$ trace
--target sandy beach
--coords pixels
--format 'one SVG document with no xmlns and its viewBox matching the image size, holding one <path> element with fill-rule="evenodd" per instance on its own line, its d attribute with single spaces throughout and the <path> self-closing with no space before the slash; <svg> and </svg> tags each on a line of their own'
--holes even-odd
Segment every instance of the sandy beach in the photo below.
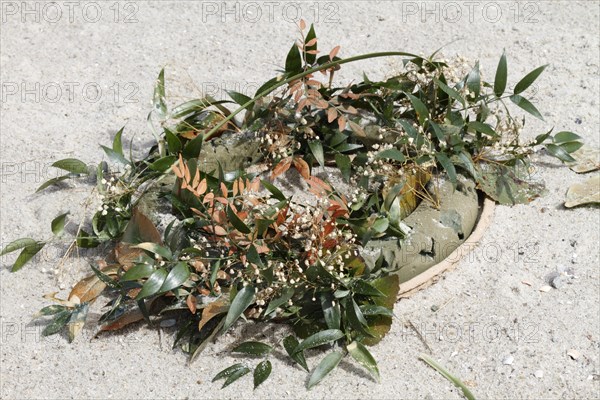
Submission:
<svg viewBox="0 0 600 400">
<path fill-rule="evenodd" d="M 481 63 L 483 79 L 491 81 L 502 50 L 506 49 L 510 87 L 534 67 L 550 64 L 529 92 L 545 121 L 528 116 L 523 135 L 529 139 L 552 128 L 577 132 L 592 148 L 600 146 L 600 1 L 510 1 L 459 2 L 413 1 L 236 2 L 206 1 L 148 1 L 0 2 L 0 155 L 1 161 L 0 248 L 19 237 L 51 238 L 50 220 L 69 210 L 71 229 L 83 215 L 90 187 L 78 183 L 69 189 L 34 194 L 38 185 L 60 173 L 49 166 L 56 160 L 73 157 L 95 165 L 104 158 L 100 145 L 109 145 L 116 131 L 125 125 L 124 141 L 140 154 L 153 140 L 146 124 L 156 77 L 164 66 L 168 101 L 172 105 L 207 94 L 223 98 L 227 89 L 251 95 L 282 66 L 296 36 L 299 17 L 315 24 L 320 48 L 329 49 L 341 44 L 341 58 L 373 51 L 399 50 L 428 55 L 443 46 L 442 54 L 449 59 L 460 55 Z M 50 302 L 41 296 L 58 290 L 65 297 L 70 286 L 89 272 L 88 261 L 102 254 L 92 252 L 66 260 L 58 276 L 53 271 L 69 243 L 52 243 L 18 273 L 8 271 L 16 256 L 2 255 L 0 273 L 0 399 L 214 398 L 443 399 L 463 398 L 458 389 L 418 358 L 420 353 L 428 354 L 465 382 L 478 399 L 600 399 L 600 214 L 597 207 L 564 208 L 566 188 L 597 173 L 578 175 L 542 151 L 533 156 L 536 177 L 544 180 L 549 193 L 527 205 L 496 207 L 494 220 L 477 247 L 434 285 L 396 304 L 394 311 L 398 317 L 387 337 L 371 351 L 379 363 L 382 381 L 378 383 L 348 360 L 310 392 L 305 389 L 307 374 L 276 354 L 270 379 L 253 392 L 250 375 L 223 390 L 210 380 L 219 371 L 241 360 L 227 351 L 243 339 L 274 340 L 283 326 L 239 324 L 188 366 L 184 353 L 172 349 L 174 330 L 140 324 L 93 339 L 97 328 L 89 323 L 80 338 L 69 344 L 64 335 L 41 337 L 43 324 L 31 323 L 31 316 Z M 341 83 L 361 79 L 363 70 L 371 77 L 384 77 L 400 65 L 396 58 L 344 65 L 339 77 Z M 543 292 L 551 274 L 571 267 L 574 276 Z M 314 368 L 324 353 L 308 352 L 308 364 Z M 100 303 L 93 305 L 90 319 L 100 317 Z"/>
</svg>

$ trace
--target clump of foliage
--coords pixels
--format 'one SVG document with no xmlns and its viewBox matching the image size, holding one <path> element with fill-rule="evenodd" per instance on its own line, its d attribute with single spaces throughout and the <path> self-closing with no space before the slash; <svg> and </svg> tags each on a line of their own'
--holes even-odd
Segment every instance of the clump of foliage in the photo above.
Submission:
<svg viewBox="0 0 600 400">
<path fill-rule="evenodd" d="M 154 97 L 154 108 L 148 117 L 157 143 L 139 160 L 123 151 L 121 128 L 110 147 L 103 147 L 111 165 L 103 160 L 92 172 L 82 161 L 67 158 L 53 164 L 68 173 L 43 184 L 39 191 L 74 177 L 94 177 L 100 204 L 86 231 L 80 225 L 72 246 L 87 248 L 110 242 L 114 251 L 92 265 L 93 275 L 76 284 L 66 300 L 50 296 L 57 303 L 44 308 L 38 314 L 51 320 L 42 333 L 49 336 L 67 328 L 71 341 L 82 329 L 91 303 L 101 295 L 110 299 L 99 322 L 101 331 L 117 330 L 142 319 L 152 324 L 165 318 L 177 320 L 178 331 L 174 343 L 194 359 L 209 342 L 230 329 L 240 318 L 288 323 L 294 332 L 280 342 L 292 361 L 310 373 L 309 388 L 321 381 L 347 355 L 378 379 L 378 365 L 366 346 L 379 342 L 390 328 L 399 282 L 382 257 L 371 267 L 362 259 L 361 250 L 372 238 L 403 238 L 408 232 L 402 221 L 421 199 L 437 201 L 424 189 L 431 177 L 444 175 L 456 186 L 459 174 L 469 175 L 488 196 L 503 204 L 526 203 L 540 194 L 543 186 L 527 181 L 528 157 L 538 145 L 565 162 L 573 160 L 569 154 L 581 147 L 578 136 L 571 132 L 545 133 L 526 143 L 519 136 L 524 123 L 510 113 L 506 99 L 539 119 L 543 116 L 523 94 L 546 67 L 536 68 L 517 83 L 512 93 L 507 93 L 507 56 L 501 56 L 493 83 L 482 81 L 478 63 L 462 76 L 448 61 L 401 52 L 376 53 L 339 59 L 339 46 L 320 57 L 315 30 L 300 23 L 301 38 L 289 51 L 281 74 L 262 85 L 253 98 L 230 91 L 231 100 L 197 99 L 169 108 L 166 101 L 164 71 L 159 74 Z M 260 161 L 269 176 L 248 170 L 204 170 L 203 147 L 218 136 L 249 134 L 260 144 Z M 344 63 L 377 57 L 403 56 L 403 70 L 381 82 L 364 76 L 361 82 L 343 86 L 334 86 L 334 75 Z M 274 180 L 294 167 L 308 185 L 315 202 L 302 205 L 284 194 Z M 272 372 L 269 357 L 275 345 L 245 341 L 233 351 L 265 358 L 254 368 L 254 387 L 262 384 Z M 22 250 L 12 269 L 16 272 L 46 244 L 24 237 L 9 244 L 1 254 Z M 169 209 L 172 220 L 161 234 L 141 206 L 152 192 L 156 208 Z M 345 194 L 311 172 L 315 166 L 335 166 L 352 189 Z M 246 364 L 235 364 L 216 375 L 226 386 L 251 371 Z M 303 352 L 314 347 L 331 349 L 311 372 Z M 67 213 L 51 221 L 54 235 L 63 234 Z M 233 102 L 240 106 L 233 112 L 224 106 Z M 245 111 L 242 121 L 234 118 Z"/>
</svg>

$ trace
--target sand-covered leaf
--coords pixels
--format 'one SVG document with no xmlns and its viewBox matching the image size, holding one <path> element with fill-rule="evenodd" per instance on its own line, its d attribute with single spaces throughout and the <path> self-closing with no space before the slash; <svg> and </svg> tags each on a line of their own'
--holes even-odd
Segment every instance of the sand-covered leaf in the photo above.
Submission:
<svg viewBox="0 0 600 400">
<path fill-rule="evenodd" d="M 596 204 L 600 203 L 600 175 L 597 175 L 583 182 L 577 183 L 569 187 L 566 197 L 565 207 L 569 208 L 586 204 Z"/>
<path fill-rule="evenodd" d="M 253 377 L 254 379 L 254 390 L 267 379 L 270 375 L 272 370 L 272 366 L 270 360 L 264 360 L 257 365 L 254 371 Z"/>
<path fill-rule="evenodd" d="M 534 182 L 527 180 L 527 173 L 523 165 L 516 167 L 511 167 L 500 164 L 480 163 L 481 177 L 478 181 L 479 188 L 498 203 L 506 205 L 523 204 L 527 204 L 543 194 L 545 191 L 545 186 L 539 182 Z"/>
</svg>

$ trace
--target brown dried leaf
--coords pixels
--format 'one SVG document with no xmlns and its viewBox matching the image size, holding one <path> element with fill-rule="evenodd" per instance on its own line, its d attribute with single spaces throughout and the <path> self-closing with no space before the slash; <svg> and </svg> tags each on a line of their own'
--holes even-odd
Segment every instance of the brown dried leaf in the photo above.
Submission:
<svg viewBox="0 0 600 400">
<path fill-rule="evenodd" d="M 272 180 L 276 179 L 279 176 L 284 173 L 290 168 L 292 161 L 292 157 L 287 157 L 279 162 L 275 167 L 272 172 L 271 177 Z"/>
<path fill-rule="evenodd" d="M 310 169 L 308 163 L 300 157 L 294 157 L 293 162 L 294 166 L 304 179 L 309 179 L 310 175 Z"/>
<path fill-rule="evenodd" d="M 78 282 L 73 288 L 70 293 L 67 300 L 76 304 L 80 304 L 84 302 L 89 302 L 95 300 L 101 293 L 106 287 L 106 284 L 103 282 L 94 274 Z"/>
<path fill-rule="evenodd" d="M 124 314 L 112 322 L 108 324 L 101 327 L 98 333 L 106 331 L 114 331 L 119 330 L 126 326 L 139 321 L 144 318 L 143 314 L 139 308 L 138 308 Z"/>
<path fill-rule="evenodd" d="M 195 314 L 197 309 L 196 304 L 197 306 L 197 301 L 196 297 L 190 294 L 187 298 L 186 301 L 186 303 L 189 309 L 192 314 Z"/>
<path fill-rule="evenodd" d="M 224 313 L 228 311 L 229 307 L 225 299 L 222 297 L 207 305 L 206 307 L 202 309 L 202 316 L 198 326 L 198 330 L 201 331 L 205 324 L 210 321 L 214 317 Z"/>
</svg>

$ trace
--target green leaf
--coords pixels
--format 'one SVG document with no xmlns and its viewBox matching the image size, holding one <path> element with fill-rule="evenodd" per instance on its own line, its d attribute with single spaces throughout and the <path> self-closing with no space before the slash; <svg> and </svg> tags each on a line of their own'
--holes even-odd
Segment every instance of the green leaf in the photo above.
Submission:
<svg viewBox="0 0 600 400">
<path fill-rule="evenodd" d="M 225 381 L 222 387 L 221 386 L 222 389 L 226 387 L 240 378 L 250 372 L 250 370 L 248 367 L 244 366 L 244 367 L 232 373 Z"/>
<path fill-rule="evenodd" d="M 180 286 L 188 279 L 190 275 L 190 271 L 187 262 L 178 262 L 171 270 L 164 281 L 160 288 L 159 292 L 163 293 L 174 289 Z"/>
<path fill-rule="evenodd" d="M 553 139 L 553 142 L 558 144 L 559 143 L 569 142 L 576 141 L 583 139 L 578 135 L 572 132 L 566 131 L 561 131 L 556 134 Z"/>
<path fill-rule="evenodd" d="M 187 143 L 184 148 L 182 154 L 184 159 L 190 159 L 197 158 L 200 154 L 204 140 L 204 134 L 199 134 L 199 135 Z"/>
<path fill-rule="evenodd" d="M 257 251 L 255 246 L 251 244 L 246 254 L 247 258 L 248 261 L 256 265 L 260 268 L 265 268 L 265 266 Z"/>
<path fill-rule="evenodd" d="M 537 118 L 543 121 L 544 120 L 541 114 L 533 104 L 523 97 L 519 95 L 513 95 L 509 97 L 512 102 L 521 108 Z"/>
<path fill-rule="evenodd" d="M 11 269 L 11 272 L 15 272 L 19 270 L 29 261 L 45 246 L 45 242 L 35 242 L 37 243 L 23 248 L 23 249 L 17 258 Z"/>
<path fill-rule="evenodd" d="M 394 315 L 392 311 L 386 307 L 383 306 L 367 304 L 368 305 L 364 305 L 360 306 L 360 308 L 364 316 L 369 316 L 382 315 L 390 317 L 394 317 Z"/>
<path fill-rule="evenodd" d="M 406 93 L 407 96 L 410 100 L 417 114 L 417 117 L 420 124 L 423 125 L 426 120 L 429 119 L 429 112 L 427 108 L 423 102 L 418 98 L 408 93 Z"/>
<path fill-rule="evenodd" d="M 316 140 L 309 142 L 308 145 L 315 159 L 319 164 L 322 167 L 326 166 L 325 165 L 324 154 L 321 141 L 319 140 Z"/>
<path fill-rule="evenodd" d="M 314 28 L 314 24 L 311 24 L 309 31 L 306 36 L 305 41 L 305 51 L 310 51 L 317 50 L 317 45 L 316 41 L 313 45 L 309 46 L 306 46 L 307 43 L 316 38 L 316 34 Z M 316 52 L 315 54 L 305 54 L 305 60 L 307 64 L 311 65 L 315 63 L 317 56 Z"/>
<path fill-rule="evenodd" d="M 436 160 L 438 161 L 447 174 L 454 187 L 456 187 L 457 183 L 457 175 L 456 170 L 454 165 L 446 154 L 442 152 L 437 152 L 435 155 Z"/>
<path fill-rule="evenodd" d="M 114 162 L 126 165 L 131 164 L 127 160 L 123 155 L 116 152 L 112 149 L 105 146 L 101 145 L 101 147 L 109 159 L 113 161 Z"/>
<path fill-rule="evenodd" d="M 245 234 L 249 234 L 251 231 L 249 227 L 239 218 L 230 206 L 227 206 L 227 210 L 226 211 L 229 221 L 234 227 L 236 229 L 240 232 Z"/>
<path fill-rule="evenodd" d="M 160 72 L 158 76 L 154 90 L 153 102 L 154 108 L 160 117 L 166 116 L 167 112 L 167 108 L 165 98 L 165 90 L 164 71 L 164 67 Z"/>
<path fill-rule="evenodd" d="M 459 92 L 452 88 L 451 88 L 443 82 L 436 78 L 433 78 L 434 83 L 443 91 L 447 94 L 452 98 L 457 101 L 464 107 L 465 107 L 465 99 L 461 96 Z"/>
<path fill-rule="evenodd" d="M 52 166 L 72 173 L 77 174 L 87 174 L 89 173 L 87 165 L 82 161 L 72 158 L 68 158 L 66 159 L 58 160 L 52 164 Z"/>
<path fill-rule="evenodd" d="M 36 189 L 36 193 L 41 191 L 48 187 L 56 184 L 60 182 L 73 177 L 71 174 L 67 174 L 59 177 L 52 178 L 45 182 Z"/>
<path fill-rule="evenodd" d="M 236 352 L 241 353 L 258 356 L 264 356 L 270 353 L 274 349 L 268 345 L 261 342 L 255 341 L 247 341 L 235 347 L 231 352 Z"/>
<path fill-rule="evenodd" d="M 173 155 L 169 155 L 161 158 L 155 161 L 148 166 L 152 170 L 160 172 L 164 172 L 170 168 L 177 160 L 177 157 Z"/>
<path fill-rule="evenodd" d="M 343 357 L 342 353 L 338 351 L 334 351 L 326 356 L 313 371 L 311 374 L 307 385 L 307 389 L 310 389 L 316 385 L 324 378 L 334 369 L 335 369 Z"/>
<path fill-rule="evenodd" d="M 236 296 L 233 300 L 226 316 L 222 331 L 223 332 L 227 331 L 237 320 L 248 307 L 253 303 L 255 294 L 255 288 L 251 285 L 247 285 L 237 292 Z"/>
<path fill-rule="evenodd" d="M 218 106 L 224 103 L 230 103 L 230 101 L 224 100 L 216 100 L 210 96 L 205 96 L 204 98 L 191 100 L 178 105 L 172 109 L 170 114 L 170 118 L 177 119 L 182 117 L 188 114 L 202 111 L 209 107 L 214 105 L 222 111 L 227 110 L 225 107 L 222 108 Z"/>
<path fill-rule="evenodd" d="M 23 248 L 33 246 L 37 244 L 38 242 L 33 239 L 29 238 L 19 238 L 10 243 L 4 247 L 4 248 L 1 253 L 0 251 L 0 256 L 2 256 Z"/>
<path fill-rule="evenodd" d="M 478 121 L 472 121 L 467 124 L 468 129 L 470 129 L 483 133 L 492 137 L 497 137 L 499 136 L 489 124 Z"/>
<path fill-rule="evenodd" d="M 164 269 L 159 269 L 153 272 L 152 274 L 144 284 L 141 290 L 138 294 L 135 299 L 139 300 L 158 294 L 168 274 L 167 270 L 163 268 Z"/>
<path fill-rule="evenodd" d="M 274 198 L 280 201 L 285 201 L 286 199 L 285 195 L 276 187 L 267 181 L 265 180 L 261 180 L 262 185 L 272 194 Z"/>
<path fill-rule="evenodd" d="M 562 147 L 558 145 L 554 144 L 546 144 L 545 146 L 547 151 L 552 155 L 557 158 L 564 162 L 575 162 L 576 160 Z"/>
<path fill-rule="evenodd" d="M 58 236 L 63 233 L 66 221 L 66 216 L 70 213 L 68 212 L 65 213 L 60 215 L 53 219 L 51 223 L 51 229 L 54 235 Z"/>
<path fill-rule="evenodd" d="M 323 293 L 321 296 L 321 306 L 328 329 L 340 329 L 341 323 L 341 312 L 340 307 L 338 302 L 333 303 L 333 299 L 331 294 L 327 293 Z"/>
<path fill-rule="evenodd" d="M 476 98 L 479 97 L 480 92 L 481 88 L 481 84 L 479 66 L 479 62 L 477 62 L 474 67 L 470 72 L 467 77 L 466 82 L 467 87 L 470 92 L 474 92 Z"/>
<path fill-rule="evenodd" d="M 498 64 L 495 77 L 494 86 L 494 93 L 497 97 L 501 97 L 504 92 L 506 88 L 507 82 L 507 62 L 505 52 L 503 52 Z"/>
<path fill-rule="evenodd" d="M 270 90 L 282 80 L 282 77 L 274 77 L 266 82 L 258 89 L 257 90 L 255 94 L 255 98 L 260 97 L 258 96 L 266 92 L 268 93 Z"/>
<path fill-rule="evenodd" d="M 563 149 L 568 153 L 570 154 L 576 151 L 582 147 L 584 143 L 577 141 L 572 141 L 574 142 L 569 142 L 561 143 L 559 146 Z"/>
<path fill-rule="evenodd" d="M 305 359 L 304 352 L 302 351 L 295 353 L 294 351 L 299 343 L 295 336 L 290 335 L 283 339 L 283 344 L 286 351 L 291 358 L 299 365 L 308 372 L 309 370 Z"/>
<path fill-rule="evenodd" d="M 321 346 L 327 343 L 333 342 L 338 340 L 344 337 L 344 333 L 338 329 L 328 329 L 316 333 L 310 336 L 304 340 L 294 349 L 294 353 L 298 353 L 307 349 Z"/>
<path fill-rule="evenodd" d="M 96 277 L 106 285 L 111 288 L 116 289 L 120 289 L 121 287 L 120 283 L 113 279 L 102 271 L 92 265 L 89 265 L 96 276 Z"/>
<path fill-rule="evenodd" d="M 248 102 L 252 100 L 250 97 L 238 92 L 234 91 L 227 91 L 228 95 L 239 105 L 242 106 Z"/>
<path fill-rule="evenodd" d="M 144 242 L 131 247 L 142 249 L 161 256 L 162 257 L 168 260 L 172 259 L 172 255 L 171 250 L 167 248 L 151 242 Z"/>
<path fill-rule="evenodd" d="M 245 368 L 247 368 L 244 364 L 238 363 L 237 363 L 219 372 L 212 380 L 213 383 L 217 380 L 230 377 L 230 376 L 236 372 Z"/>
<path fill-rule="evenodd" d="M 352 290 L 354 293 L 368 296 L 372 297 L 376 297 L 385 296 L 385 294 L 367 282 L 361 279 L 357 279 L 352 286 Z"/>
<path fill-rule="evenodd" d="M 301 54 L 297 45 L 294 43 L 291 48 L 286 58 L 285 68 L 285 72 L 290 75 L 298 73 L 302 71 L 302 61 Z"/>
<path fill-rule="evenodd" d="M 444 368 L 439 364 L 432 359 L 422 353 L 419 358 L 429 365 L 441 374 L 445 378 L 452 383 L 458 388 L 462 390 L 464 396 L 469 400 L 475 400 L 474 396 L 464 384 L 464 383 L 457 378 L 452 375 Z"/>
<path fill-rule="evenodd" d="M 272 370 L 272 366 L 270 360 L 264 360 L 257 365 L 254 371 L 253 377 L 254 379 L 254 390 L 267 379 L 270 375 Z"/>
<path fill-rule="evenodd" d="M 359 364 L 365 368 L 379 381 L 380 377 L 378 367 L 376 361 L 371 354 L 361 342 L 354 341 L 346 347 L 349 353 Z"/>
<path fill-rule="evenodd" d="M 42 332 L 42 336 L 49 336 L 57 333 L 65 327 L 69 320 L 71 316 L 72 312 L 71 310 L 65 310 L 58 313 L 50 323 L 46 326 Z"/>
<path fill-rule="evenodd" d="M 129 269 L 121 276 L 120 281 L 134 281 L 145 278 L 149 277 L 153 273 L 155 269 L 154 265 L 150 264 L 141 263 L 137 264 Z"/>
<path fill-rule="evenodd" d="M 280 296 L 270 301 L 266 309 L 265 316 L 270 314 L 282 305 L 287 303 L 289 299 L 291 299 L 294 294 L 294 288 L 290 287 L 283 288 Z"/>
<path fill-rule="evenodd" d="M 124 127 L 122 127 L 117 133 L 114 138 L 113 141 L 113 145 L 112 147 L 113 151 L 122 156 L 124 156 L 123 152 L 122 139 L 122 132 L 123 134 Z"/>
<path fill-rule="evenodd" d="M 168 148 L 170 154 L 175 155 L 176 155 L 180 152 L 182 148 L 182 144 L 181 141 L 178 136 L 174 134 L 171 130 L 170 130 L 166 128 L 164 130 Z"/>
<path fill-rule="evenodd" d="M 97 237 L 92 236 L 87 232 L 85 230 L 81 229 L 76 239 L 76 243 L 78 247 L 83 248 L 93 248 L 99 245 L 99 241 Z"/>
<path fill-rule="evenodd" d="M 373 223 L 371 227 L 372 230 L 378 233 L 383 233 L 388 229 L 389 225 L 389 221 L 387 218 L 383 217 L 378 217 Z"/>
<path fill-rule="evenodd" d="M 544 70 L 547 66 L 546 64 L 535 69 L 529 73 L 517 83 L 514 89 L 513 94 L 517 95 L 527 89 L 538 77 Z"/>
<path fill-rule="evenodd" d="M 406 159 L 404 155 L 400 150 L 393 148 L 389 149 L 379 152 L 376 156 L 377 159 L 389 159 L 394 160 L 400 162 L 404 162 Z"/>
<path fill-rule="evenodd" d="M 351 174 L 351 160 L 349 156 L 342 154 L 336 153 L 335 156 L 335 161 L 338 168 L 339 169 L 344 180 L 349 183 Z"/>
</svg>

